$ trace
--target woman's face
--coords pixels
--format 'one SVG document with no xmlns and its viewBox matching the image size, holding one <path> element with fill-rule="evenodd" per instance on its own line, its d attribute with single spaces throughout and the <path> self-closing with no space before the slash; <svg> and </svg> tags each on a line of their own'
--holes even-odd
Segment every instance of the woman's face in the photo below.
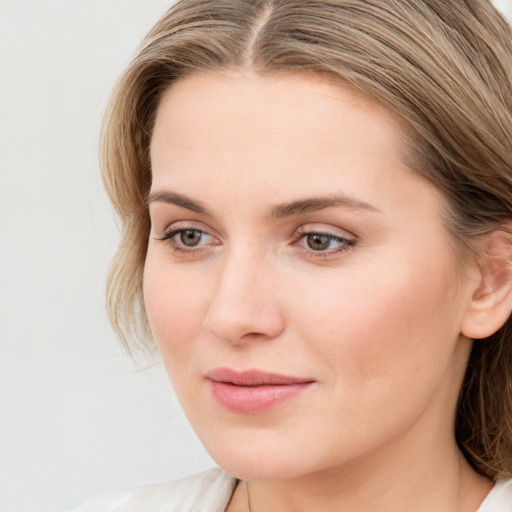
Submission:
<svg viewBox="0 0 512 512">
<path fill-rule="evenodd" d="M 294 74 L 259 76 L 228 73 L 194 75 L 175 84 L 165 95 L 158 109 L 151 149 L 153 180 L 150 199 L 151 228 L 144 279 L 145 304 L 152 329 L 175 390 L 194 429 L 215 460 L 227 471 L 242 478 L 284 478 L 340 467 L 391 453 L 417 459 L 450 442 L 456 401 L 471 344 L 459 333 L 474 278 L 462 276 L 441 219 L 443 200 L 436 188 L 407 169 L 401 157 L 404 129 L 386 110 L 345 87 L 332 85 L 319 77 Z"/>
</svg>

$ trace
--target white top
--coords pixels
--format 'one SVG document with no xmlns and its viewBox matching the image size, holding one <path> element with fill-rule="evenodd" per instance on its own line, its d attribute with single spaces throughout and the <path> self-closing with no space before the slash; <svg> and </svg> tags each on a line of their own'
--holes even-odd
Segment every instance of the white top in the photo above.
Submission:
<svg viewBox="0 0 512 512">
<path fill-rule="evenodd" d="M 133 490 L 112 495 L 92 501 L 79 508 L 74 512 L 224 512 L 231 498 L 238 481 L 219 469 L 212 469 L 183 479 L 166 483 L 147 485 Z M 512 512 L 512 480 L 495 483 L 494 487 L 476 512 Z"/>
<path fill-rule="evenodd" d="M 225 512 L 237 484 L 238 480 L 228 475 L 219 469 L 212 469 L 183 479 L 163 483 L 147 485 L 91 501 L 80 507 L 73 512 Z"/>
</svg>

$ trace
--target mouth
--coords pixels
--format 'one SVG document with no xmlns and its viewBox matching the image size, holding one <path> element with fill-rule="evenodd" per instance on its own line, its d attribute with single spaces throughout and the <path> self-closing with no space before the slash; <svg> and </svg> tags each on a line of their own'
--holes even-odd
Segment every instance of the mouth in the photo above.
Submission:
<svg viewBox="0 0 512 512">
<path fill-rule="evenodd" d="M 256 414 L 265 412 L 275 408 L 300 394 L 314 384 L 315 379 L 282 375 L 253 369 L 241 372 L 236 371 L 229 368 L 217 368 L 207 373 L 206 377 L 213 397 L 219 405 L 233 412 L 248 414 Z"/>
</svg>

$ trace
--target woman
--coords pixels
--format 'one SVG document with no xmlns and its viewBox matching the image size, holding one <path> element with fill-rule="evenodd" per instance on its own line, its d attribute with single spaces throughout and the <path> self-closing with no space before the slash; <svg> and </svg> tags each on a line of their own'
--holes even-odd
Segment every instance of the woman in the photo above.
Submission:
<svg viewBox="0 0 512 512">
<path fill-rule="evenodd" d="M 91 504 L 83 510 L 272 511 L 512 511 L 512 243 L 512 31 L 487 0 L 414 1 L 380 0 L 287 1 L 243 0 L 183 0 L 170 9 L 147 36 L 139 52 L 117 86 L 105 124 L 103 169 L 106 187 L 125 228 L 108 287 L 112 322 L 129 348 L 136 340 L 157 346 L 185 412 L 206 448 L 221 468 L 177 482 L 141 488 Z"/>
</svg>

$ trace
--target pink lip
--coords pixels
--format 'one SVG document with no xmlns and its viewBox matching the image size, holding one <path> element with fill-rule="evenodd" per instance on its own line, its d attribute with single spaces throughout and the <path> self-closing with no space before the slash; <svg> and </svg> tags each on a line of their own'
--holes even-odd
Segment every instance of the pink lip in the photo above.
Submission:
<svg viewBox="0 0 512 512">
<path fill-rule="evenodd" d="M 228 368 L 219 368 L 211 371 L 206 374 L 213 396 L 220 405 L 234 412 L 253 414 L 265 412 L 296 396 L 313 384 L 314 380 L 307 378 L 294 377 L 254 370 L 238 372 Z"/>
</svg>

